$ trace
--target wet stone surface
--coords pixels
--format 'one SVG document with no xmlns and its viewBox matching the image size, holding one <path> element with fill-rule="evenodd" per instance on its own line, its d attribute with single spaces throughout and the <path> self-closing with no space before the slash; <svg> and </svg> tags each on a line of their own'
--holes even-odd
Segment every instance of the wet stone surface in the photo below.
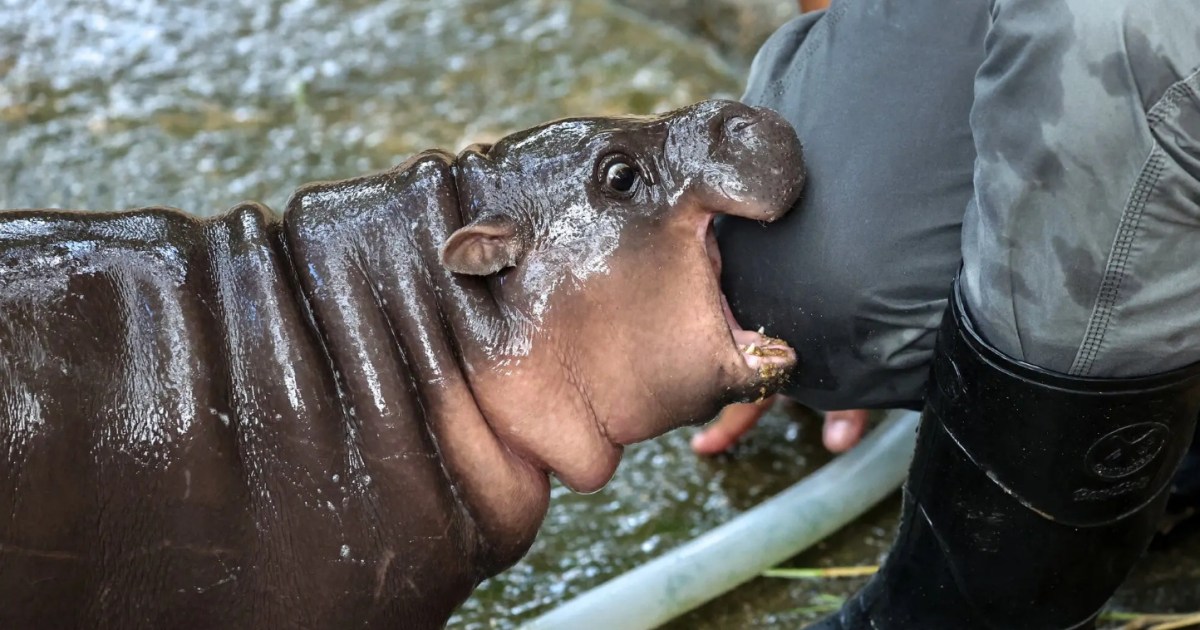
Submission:
<svg viewBox="0 0 1200 630">
<path fill-rule="evenodd" d="M 735 67 L 748 67 L 760 45 L 778 26 L 797 14 L 797 3 L 790 0 L 709 0 L 701 2 L 694 0 L 614 0 L 619 5 L 625 6 L 667 27 L 676 29 L 692 39 L 694 44 L 709 44 Z"/>
<path fill-rule="evenodd" d="M 216 214 L 247 198 L 281 209 L 291 191 L 307 181 L 347 177 L 392 167 L 420 149 L 440 147 L 452 150 L 561 115 L 658 112 L 708 97 L 737 97 L 745 68 L 759 42 L 794 10 L 791 0 L 617 0 L 516 0 L 269 0 L 0 0 L 0 207 L 55 207 L 104 209 L 166 204 L 204 215 Z M 454 628 L 510 628 L 753 507 L 827 461 L 815 416 L 794 409 L 770 414 L 752 437 L 726 457 L 699 459 L 688 450 L 689 429 L 631 448 L 611 486 L 596 494 L 578 497 L 556 486 L 552 509 L 531 554 L 511 571 L 484 584 L 451 623 Z M 671 624 L 671 628 L 797 627 L 820 614 L 798 610 L 852 592 L 863 580 L 817 582 L 759 579 Z M 1192 536 L 1181 547 L 1152 553 L 1113 602 L 1123 609 L 1162 611 L 1200 609 L 1200 536 Z M 900 503 L 894 496 L 865 518 L 787 565 L 823 566 L 875 564 L 887 549 Z"/>
<path fill-rule="evenodd" d="M 453 149 L 560 116 L 660 111 L 712 96 L 735 97 L 740 85 L 709 46 L 699 46 L 603 1 L 410 0 L 387 2 L 258 1 L 142 2 L 135 0 L 4 0 L 0 7 L 0 131 L 5 151 L 0 157 L 0 207 L 46 206 L 103 209 L 156 204 L 173 205 L 200 214 L 215 214 L 243 199 L 256 199 L 281 208 L 291 190 L 307 181 L 345 177 L 390 167 L 416 151 L 434 147 Z"/>
<path fill-rule="evenodd" d="M 530 554 L 513 570 L 485 584 L 452 625 L 465 628 L 517 628 L 520 619 L 532 617 L 612 577 L 633 568 L 751 508 L 829 460 L 819 445 L 819 423 L 795 407 L 791 412 L 810 421 L 797 422 L 783 412 L 770 415 L 750 438 L 730 455 L 709 459 L 692 456 L 688 444 L 692 430 L 684 430 L 629 448 L 615 479 L 603 491 L 589 496 L 572 495 L 557 486 L 550 514 Z M 812 588 L 813 584 L 793 584 L 773 579 L 766 589 L 752 585 L 741 595 L 721 601 L 679 620 L 672 628 L 734 628 L 755 620 L 766 622 L 797 606 L 788 596 L 790 587 Z M 871 524 L 854 539 L 873 536 Z M 880 536 L 870 547 L 879 550 L 884 544 Z"/>
</svg>

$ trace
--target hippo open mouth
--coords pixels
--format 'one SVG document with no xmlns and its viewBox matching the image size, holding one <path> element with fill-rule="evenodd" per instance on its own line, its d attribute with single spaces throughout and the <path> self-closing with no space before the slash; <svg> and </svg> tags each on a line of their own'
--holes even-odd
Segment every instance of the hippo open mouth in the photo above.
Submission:
<svg viewBox="0 0 1200 630">
<path fill-rule="evenodd" d="M 497 328 L 475 338 L 492 368 L 472 373 L 490 421 L 508 446 L 576 491 L 589 492 L 604 486 L 616 469 L 622 446 L 652 438 L 672 429 L 710 421 L 725 405 L 766 396 L 778 390 L 790 376 L 798 355 L 784 342 L 739 324 L 721 290 L 721 261 L 713 228 L 717 214 L 767 224 L 783 218 L 798 201 L 806 179 L 801 145 L 791 125 L 774 111 L 732 102 L 703 102 L 664 116 L 566 119 L 507 136 L 494 144 L 469 147 L 453 159 L 454 183 L 463 224 L 441 242 L 440 263 L 455 276 L 479 276 L 482 303 L 495 303 Z M 568 434 L 562 417 L 592 419 Z M 542 412 L 531 413 L 526 400 L 538 400 Z M 497 380 L 491 388 L 479 385 L 493 374 Z"/>
<path fill-rule="evenodd" d="M 764 386 L 768 383 L 773 383 L 785 378 L 797 359 L 795 351 L 782 340 L 768 336 L 761 327 L 756 331 L 744 329 L 733 314 L 725 294 L 721 289 L 721 256 L 718 246 L 714 226 L 715 215 L 709 213 L 698 229 L 698 237 L 705 248 L 712 267 L 713 279 L 725 321 L 729 327 L 731 339 L 748 369 L 754 371 L 757 376 L 756 380 Z"/>
</svg>

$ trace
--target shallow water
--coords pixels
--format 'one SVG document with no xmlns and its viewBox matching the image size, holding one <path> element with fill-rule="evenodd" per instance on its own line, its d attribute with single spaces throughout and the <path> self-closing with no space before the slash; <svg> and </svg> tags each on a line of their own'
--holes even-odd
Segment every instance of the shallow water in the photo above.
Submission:
<svg viewBox="0 0 1200 630">
<path fill-rule="evenodd" d="M 620 0 L 516 0 L 295 0 L 0 0 L 0 207 L 61 207 L 99 209 L 166 204 L 208 216 L 250 198 L 281 208 L 292 190 L 307 181 L 351 176 L 390 167 L 418 150 L 438 146 L 452 150 L 560 115 L 657 112 L 709 97 L 735 97 L 754 47 L 795 5 L 789 0 Z M 773 414 L 733 455 L 707 460 L 690 455 L 687 430 L 632 448 L 612 485 L 595 495 L 576 497 L 556 487 L 554 504 L 532 553 L 511 571 L 486 583 L 453 620 L 454 628 L 509 628 L 748 509 L 825 462 L 814 417 L 794 409 Z M 760 579 L 677 621 L 672 628 L 794 627 L 816 615 L 792 610 L 821 602 L 821 594 L 848 594 L 861 580 L 820 583 Z M 1153 554 L 1115 601 L 1122 607 L 1152 610 L 1200 610 L 1200 535 L 1179 549 Z M 876 563 L 886 549 L 899 505 L 895 496 L 855 525 L 788 564 L 800 566 Z"/>
</svg>

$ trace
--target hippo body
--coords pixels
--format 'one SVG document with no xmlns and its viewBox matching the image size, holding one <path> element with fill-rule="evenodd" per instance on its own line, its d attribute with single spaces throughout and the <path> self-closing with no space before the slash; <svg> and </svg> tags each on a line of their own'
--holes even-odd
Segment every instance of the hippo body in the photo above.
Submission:
<svg viewBox="0 0 1200 630">
<path fill-rule="evenodd" d="M 38 212 L 9 214 L 0 223 L 0 398 L 6 425 L 0 504 L 15 506 L 10 519 L 0 521 L 5 550 L 0 578 L 4 601 L 27 604 L 0 607 L 3 627 L 43 627 L 38 620 L 61 619 L 63 601 L 78 603 L 76 625 L 111 618 L 118 627 L 234 627 L 252 616 L 268 627 L 332 627 L 342 621 L 404 619 L 404 627 L 436 626 L 484 578 L 513 557 L 496 557 L 453 490 L 425 421 L 418 379 L 442 379 L 445 388 L 465 387 L 444 330 L 454 318 L 469 318 L 469 293 L 436 267 L 436 243 L 460 223 L 448 161 L 432 153 L 391 174 L 303 192 L 282 220 L 256 204 L 244 204 L 213 220 L 200 221 L 160 208 L 105 215 Z M 153 576 L 129 589 L 135 573 Z M 347 206 L 346 195 L 364 202 Z"/>
<path fill-rule="evenodd" d="M 680 295 L 722 308 L 707 256 L 704 213 L 730 212 L 771 220 L 786 211 L 800 190 L 799 146 L 774 116 L 731 103 L 704 103 L 659 118 L 563 120 L 454 155 L 430 150 L 383 174 L 305 187 L 294 195 L 282 217 L 251 203 L 203 221 L 162 207 L 109 214 L 30 210 L 0 213 L 0 505 L 12 507 L 0 515 L 0 627 L 239 628 L 440 627 L 479 582 L 511 565 L 527 550 L 545 513 L 551 473 L 576 490 L 595 490 L 610 478 L 624 444 L 709 418 L 719 406 L 772 388 L 795 357 L 771 339 L 692 313 L 693 342 L 679 353 L 677 373 L 630 359 L 665 327 L 680 335 Z M 709 162 L 683 159 L 731 144 L 729 133 L 744 133 L 730 160 L 768 140 L 783 148 L 758 149 L 792 177 L 783 186 L 737 165 L 713 191 Z M 637 418 L 649 394 L 663 411 Z M 664 291 L 665 274 L 678 275 L 679 286 Z"/>
</svg>

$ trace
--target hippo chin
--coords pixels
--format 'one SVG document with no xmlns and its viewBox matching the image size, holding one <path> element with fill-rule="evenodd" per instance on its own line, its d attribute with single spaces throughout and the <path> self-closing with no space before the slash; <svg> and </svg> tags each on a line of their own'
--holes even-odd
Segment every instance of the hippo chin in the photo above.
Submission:
<svg viewBox="0 0 1200 630">
<path fill-rule="evenodd" d="M 211 628 L 440 627 L 480 581 L 511 565 L 528 549 L 547 509 L 550 473 L 576 491 L 595 491 L 613 475 L 624 445 L 708 419 L 724 404 L 775 390 L 796 360 L 787 345 L 736 325 L 718 288 L 719 261 L 710 227 L 715 213 L 772 221 L 785 213 L 801 193 L 803 165 L 794 131 L 774 113 L 729 102 L 705 102 L 658 117 L 566 119 L 460 153 L 424 152 L 388 173 L 301 188 L 282 217 L 251 203 L 204 221 L 167 208 L 101 214 L 27 209 L 0 213 L 0 555 L 0 627 Z"/>
</svg>

